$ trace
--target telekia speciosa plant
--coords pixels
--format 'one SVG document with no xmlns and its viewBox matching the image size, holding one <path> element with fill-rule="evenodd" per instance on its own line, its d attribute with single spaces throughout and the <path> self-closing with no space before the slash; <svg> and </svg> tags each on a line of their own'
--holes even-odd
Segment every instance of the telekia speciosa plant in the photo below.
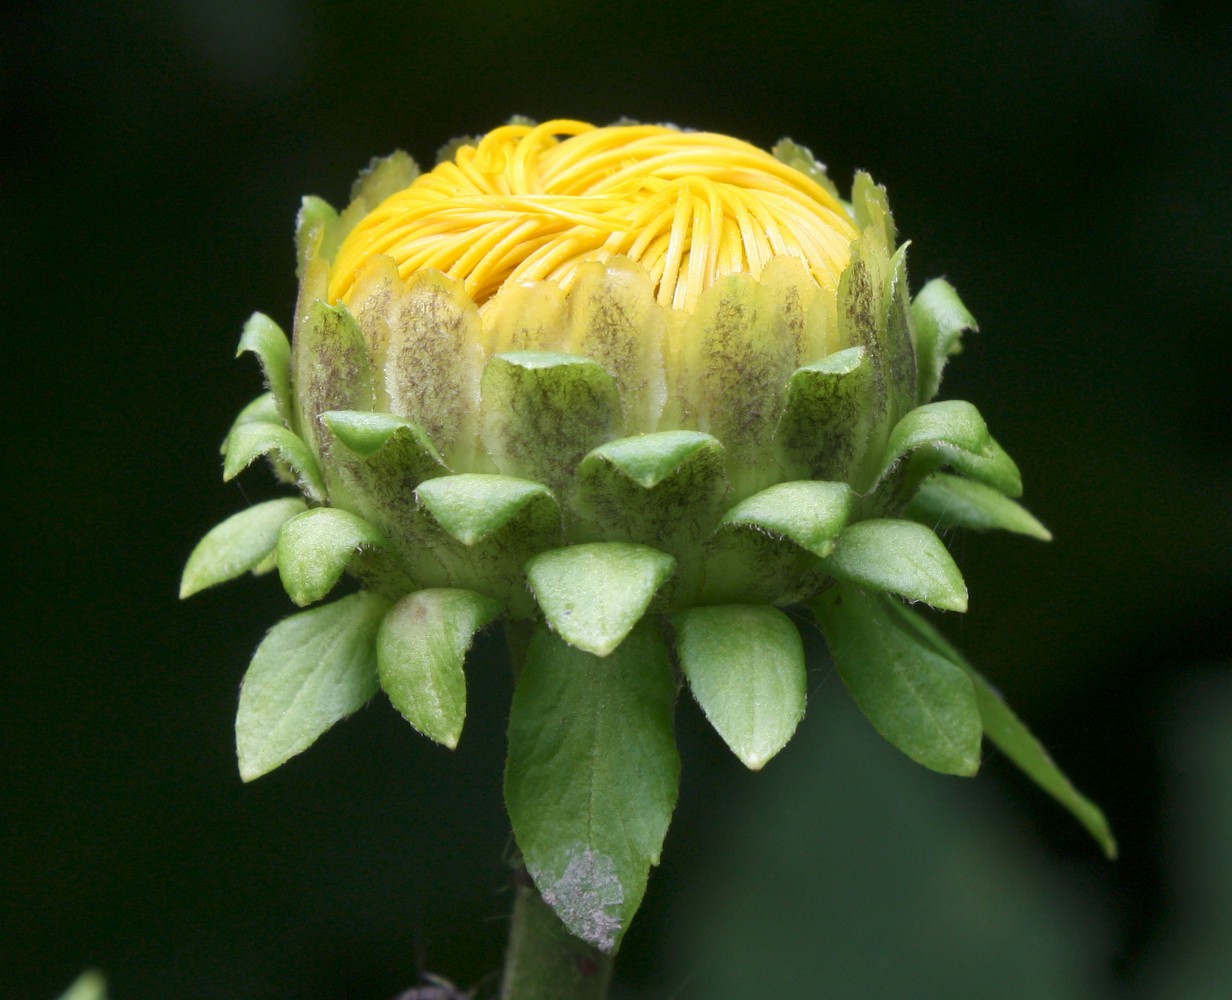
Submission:
<svg viewBox="0 0 1232 1000">
<path fill-rule="evenodd" d="M 504 790 L 518 851 L 535 889 L 573 937 L 612 954 L 638 908 L 668 829 L 681 771 L 672 728 L 676 702 L 687 690 L 733 754 L 758 770 L 787 745 L 805 712 L 808 665 L 801 630 L 820 629 L 844 685 L 878 733 L 918 763 L 946 774 L 973 775 L 985 736 L 1082 822 L 1110 855 L 1116 849 L 1102 814 L 1076 791 L 994 689 L 917 610 L 966 611 L 968 590 L 937 530 L 997 528 L 1046 540 L 1048 532 L 1020 503 L 1021 475 L 971 402 L 936 399 L 944 366 L 975 324 L 950 283 L 933 279 L 913 293 L 885 190 L 859 172 L 845 200 L 810 151 L 785 139 L 768 152 L 722 135 L 663 126 L 520 120 L 449 145 L 426 174 L 402 152 L 373 162 L 357 179 L 345 210 L 306 197 L 296 224 L 299 288 L 290 335 L 260 312 L 245 325 L 238 349 L 258 357 L 267 389 L 239 414 L 222 447 L 227 481 L 262 456 L 296 494 L 249 507 L 211 530 L 192 553 L 182 579 L 184 596 L 244 573 L 275 570 L 299 611 L 274 626 L 259 645 L 243 680 L 235 729 L 241 776 L 249 781 L 281 765 L 379 692 L 425 737 L 451 748 L 466 737 L 466 655 L 480 629 L 504 627 L 514 673 Z M 345 576 L 347 595 L 326 601 Z"/>
</svg>

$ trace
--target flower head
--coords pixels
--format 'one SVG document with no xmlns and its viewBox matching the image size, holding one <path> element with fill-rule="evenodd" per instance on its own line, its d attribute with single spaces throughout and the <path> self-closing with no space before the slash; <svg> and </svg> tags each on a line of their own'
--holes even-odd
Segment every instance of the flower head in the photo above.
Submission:
<svg viewBox="0 0 1232 1000">
<path fill-rule="evenodd" d="M 772 258 L 785 255 L 802 261 L 818 285 L 833 294 L 857 232 L 851 217 L 830 190 L 762 150 L 726 136 L 650 125 L 595 126 L 575 121 L 550 121 L 540 125 L 512 124 L 493 130 L 473 145 L 458 145 L 452 157 L 378 205 L 349 232 L 334 260 L 328 289 L 332 301 L 350 301 L 360 271 L 375 254 L 390 258 L 404 280 L 429 267 L 461 281 L 466 294 L 481 307 L 507 283 L 549 281 L 567 292 L 583 264 L 624 256 L 643 265 L 660 305 L 692 311 L 700 295 L 723 275 L 747 273 L 757 278 Z"/>
<path fill-rule="evenodd" d="M 372 163 L 342 214 L 316 198 L 305 199 L 297 227 L 300 288 L 291 343 L 267 316 L 250 319 L 239 348 L 260 356 L 269 391 L 241 413 L 224 444 L 227 479 L 264 454 L 305 496 L 259 505 L 223 523 L 203 540 L 185 570 L 184 593 L 275 564 L 290 597 L 301 606 L 319 601 L 349 572 L 361 591 L 278 624 L 260 646 L 246 677 L 236 729 L 241 771 L 249 779 L 276 767 L 381 688 L 417 729 L 452 748 L 465 720 L 464 659 L 476 631 L 502 618 L 518 637 L 519 680 L 511 708 L 506 793 L 517 840 L 538 888 L 573 932 L 611 951 L 636 908 L 671 814 L 678 775 L 671 720 L 677 669 L 719 733 L 746 765 L 758 769 L 787 743 L 805 710 L 805 647 L 785 606 L 805 605 L 824 630 L 840 674 L 875 727 L 912 758 L 944 773 L 973 774 L 986 733 L 1111 846 L 1103 816 L 1073 790 L 983 679 L 901 599 L 964 612 L 967 587 L 934 528 L 997 527 L 1046 538 L 1048 532 L 1018 504 L 1020 473 L 968 402 L 934 402 L 944 364 L 974 322 L 948 283 L 931 281 L 913 298 L 885 191 L 859 173 L 845 203 L 809 151 L 785 140 L 768 153 L 726 136 L 660 126 L 515 122 L 453 146 L 426 175 L 403 153 Z"/>
</svg>

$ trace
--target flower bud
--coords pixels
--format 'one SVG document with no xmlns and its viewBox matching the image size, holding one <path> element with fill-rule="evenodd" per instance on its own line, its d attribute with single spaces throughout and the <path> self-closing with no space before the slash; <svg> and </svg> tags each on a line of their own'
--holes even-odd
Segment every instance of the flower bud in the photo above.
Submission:
<svg viewBox="0 0 1232 1000">
<path fill-rule="evenodd" d="M 662 126 L 517 121 L 458 144 L 427 174 L 400 153 L 370 165 L 341 214 L 316 197 L 305 199 L 296 228 L 300 285 L 291 343 L 266 316 L 252 318 L 239 348 L 259 355 L 269 391 L 241 414 L 224 445 L 227 479 L 263 453 L 305 496 L 255 507 L 215 528 L 189 560 L 184 593 L 274 564 L 295 603 L 320 601 L 349 571 L 362 591 L 279 624 L 260 647 L 245 682 L 237 726 L 241 773 L 249 779 L 276 767 L 381 688 L 415 727 L 452 748 L 465 719 L 464 659 L 476 631 L 502 616 L 523 637 L 511 716 L 506 798 L 528 871 L 572 932 L 611 951 L 636 907 L 671 813 L 679 769 L 670 729 L 677 669 L 719 733 L 748 766 L 759 769 L 787 743 L 805 710 L 805 656 L 796 623 L 781 608 L 806 604 L 823 627 L 839 672 L 874 726 L 912 758 L 943 773 L 974 774 L 986 734 L 1111 845 L 1102 816 L 1072 789 L 984 680 L 901 599 L 961 613 L 968 605 L 963 578 L 934 528 L 1000 528 L 1046 539 L 1047 531 L 1018 504 L 1020 473 L 968 402 L 933 402 L 945 363 L 975 323 L 946 281 L 930 281 L 913 299 L 886 192 L 861 172 L 846 203 L 808 150 L 785 140 L 768 153 L 729 137 Z M 606 787 L 580 823 L 573 790 Z"/>
</svg>

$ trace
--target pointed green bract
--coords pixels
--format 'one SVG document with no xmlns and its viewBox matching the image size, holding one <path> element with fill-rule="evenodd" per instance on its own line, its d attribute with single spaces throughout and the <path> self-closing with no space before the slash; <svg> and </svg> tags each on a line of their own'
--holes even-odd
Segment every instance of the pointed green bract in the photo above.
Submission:
<svg viewBox="0 0 1232 1000">
<path fill-rule="evenodd" d="M 607 656 L 621 643 L 645 612 L 656 593 L 670 577 L 675 567 L 675 560 L 669 555 L 644 545 L 619 542 L 603 542 L 570 546 L 538 554 L 527 563 L 526 576 L 548 625 L 570 645 L 600 657 Z"/>
<path fill-rule="evenodd" d="M 227 450 L 231 432 L 237 427 L 250 423 L 267 423 L 285 427 L 285 422 L 278 410 L 277 405 L 271 392 L 265 392 L 244 407 L 236 417 L 220 446 L 220 453 L 225 455 Z"/>
<path fill-rule="evenodd" d="M 911 491 L 925 478 L 941 467 L 948 466 L 961 475 L 983 483 L 1010 497 L 1019 497 L 1022 492 L 1021 476 L 1014 462 L 990 435 L 982 417 L 972 404 L 959 400 L 928 403 L 911 411 L 894 428 L 887 443 L 879 479 L 883 480 L 907 458 L 907 490 Z"/>
<path fill-rule="evenodd" d="M 746 499 L 727 512 L 721 522 L 726 526 L 750 526 L 788 539 L 803 549 L 823 559 L 833 551 L 835 540 L 846 525 L 854 500 L 850 487 L 841 482 L 798 481 L 777 484 Z"/>
<path fill-rule="evenodd" d="M 891 607 L 905 628 L 914 633 L 918 640 L 965 671 L 972 681 L 985 735 L 1035 783 L 1075 817 L 1087 830 L 1111 860 L 1117 856 L 1117 844 L 1107 820 L 1101 810 L 1077 790 L 1055 763 L 1045 748 L 1015 714 L 997 690 L 929 623 L 906 607 L 896 604 Z"/>
<path fill-rule="evenodd" d="M 821 557 L 832 552 L 834 542 L 846 523 L 855 499 L 847 484 L 803 481 L 778 484 L 750 497 L 729 510 L 705 548 L 702 585 L 696 596 L 686 592 L 683 597 L 696 604 L 759 603 L 786 605 L 800 601 L 817 592 L 826 579 Z"/>
<path fill-rule="evenodd" d="M 290 342 L 281 327 L 265 314 L 258 312 L 253 314 L 245 324 L 237 350 L 237 355 L 249 352 L 256 354 L 260 362 L 265 382 L 281 419 L 289 425 L 293 419 L 290 363 L 291 353 Z"/>
<path fill-rule="evenodd" d="M 277 564 L 284 587 L 294 603 L 303 606 L 321 599 L 331 591 L 343 574 L 357 549 L 364 547 L 381 547 L 389 544 L 379 531 L 362 519 L 344 510 L 323 507 L 307 511 L 290 519 L 282 526 L 277 542 Z"/>
<path fill-rule="evenodd" d="M 903 625 L 890 597 L 877 593 L 868 593 L 853 585 L 839 584 L 812 601 L 838 671 L 864 714 L 887 740 L 917 762 L 938 772 L 968 776 L 979 770 L 982 724 L 973 683 L 965 672 Z"/>
<path fill-rule="evenodd" d="M 405 434 L 412 438 L 423 456 L 422 461 L 438 475 L 447 471 L 445 464 L 426 433 L 415 423 L 392 414 L 381 412 L 340 410 L 321 413 L 322 421 L 336 439 L 361 458 L 371 458 L 386 448 L 401 435 Z"/>
<path fill-rule="evenodd" d="M 378 688 L 375 644 L 378 627 L 389 605 L 378 596 L 363 591 L 326 606 L 294 615 L 275 626 L 260 644 L 244 678 L 236 721 L 236 745 L 241 777 L 247 782 L 267 773 L 304 750 L 336 722 L 363 706 Z"/>
<path fill-rule="evenodd" d="M 936 528 L 959 527 L 982 531 L 1000 529 L 1046 541 L 1052 540 L 1051 532 L 1020 504 L 982 483 L 938 472 L 924 481 L 906 509 L 907 516 Z"/>
<path fill-rule="evenodd" d="M 532 638 L 511 705 L 505 796 L 518 847 L 542 897 L 555 911 L 570 933 L 609 953 L 615 951 L 642 899 L 650 866 L 657 864 L 677 792 L 680 765 L 671 727 L 675 685 L 666 645 L 658 628 L 646 623 L 631 633 L 614 653 L 601 659 L 572 647 L 541 626 Z"/>
<path fill-rule="evenodd" d="M 540 483 L 497 475 L 465 474 L 438 478 L 421 483 L 416 492 L 417 497 L 443 530 L 465 546 L 473 546 L 490 538 L 521 515 L 530 532 L 540 537 L 545 521 L 549 529 L 559 531 L 560 513 L 552 492 Z"/>
<path fill-rule="evenodd" d="M 310 499 L 321 501 L 325 498 L 325 489 L 317 462 L 303 440 L 282 425 L 260 421 L 255 421 L 234 426 L 227 439 L 224 460 L 224 481 L 230 481 L 246 468 L 258 457 L 271 454 L 291 468 L 297 476 L 301 488 Z"/>
<path fill-rule="evenodd" d="M 896 242 L 897 233 L 885 188 L 875 183 L 870 174 L 864 171 L 858 171 L 853 178 L 851 203 L 856 223 L 861 230 L 871 229 L 885 248 L 893 248 Z"/>
<path fill-rule="evenodd" d="M 913 300 L 911 310 L 916 332 L 916 351 L 918 362 L 918 400 L 921 404 L 929 402 L 937 393 L 945 365 L 949 357 L 961 351 L 961 335 L 965 332 L 979 330 L 976 321 L 963 304 L 952 286 L 943 279 L 933 279 L 924 286 Z"/>
<path fill-rule="evenodd" d="M 332 260 L 338 244 L 337 233 L 339 219 L 337 211 L 325 200 L 317 196 L 305 196 L 302 200 L 295 227 L 297 258 L 297 278 L 303 282 L 310 260 L 322 255 L 327 262 Z"/>
<path fill-rule="evenodd" d="M 415 509 L 413 488 L 425 480 L 447 474 L 449 470 L 422 428 L 411 422 L 391 414 L 357 411 L 325 411 L 320 418 L 330 437 L 329 448 L 333 471 L 331 490 L 335 502 L 351 508 L 390 537 L 397 537 L 401 526 L 411 518 Z"/>
<path fill-rule="evenodd" d="M 876 386 L 864 346 L 855 346 L 837 352 L 795 371 L 788 386 L 786 402 L 775 435 L 787 472 L 798 477 L 843 482 L 849 480 L 864 457 L 872 414 L 872 396 Z"/>
<path fill-rule="evenodd" d="M 209 531 L 193 550 L 183 572 L 179 596 L 185 598 L 211 586 L 233 579 L 248 571 L 257 572 L 267 561 L 276 548 L 280 529 L 287 520 L 306 509 L 306 503 L 300 498 L 283 498 L 255 505 L 230 517 Z"/>
<path fill-rule="evenodd" d="M 466 709 L 465 657 L 476 633 L 500 614 L 501 605 L 479 594 L 460 589 L 429 589 L 410 594 L 395 604 L 384 617 L 377 638 L 377 656 L 380 684 L 395 707 L 419 732 L 453 750 L 456 746 L 464 724 Z"/>
<path fill-rule="evenodd" d="M 394 543 L 412 573 L 422 586 L 473 589 L 502 603 L 515 619 L 532 616 L 535 604 L 526 586 L 523 570 L 526 560 L 535 554 L 562 544 L 562 514 L 552 493 L 541 484 L 499 475 L 464 474 L 425 481 L 414 492 L 415 511 L 395 526 Z"/>
<path fill-rule="evenodd" d="M 571 355 L 537 351 L 517 351 L 491 357 L 484 369 L 482 381 L 482 429 L 484 444 L 500 471 L 507 475 L 543 482 L 563 497 L 567 494 L 577 465 L 591 449 L 612 438 L 621 421 L 621 406 L 615 379 L 595 361 Z"/>
<path fill-rule="evenodd" d="M 722 446 L 714 437 L 694 431 L 668 431 L 617 440 L 596 448 L 585 457 L 578 470 L 574 507 L 608 537 L 656 545 L 672 552 L 678 559 L 695 549 L 716 522 L 728 487 Z"/>
<path fill-rule="evenodd" d="M 807 676 L 803 645 L 797 628 L 783 611 L 762 605 L 727 605 L 690 609 L 671 616 L 676 632 L 676 654 L 694 696 L 717 732 L 746 766 L 757 771 L 790 740 L 805 710 Z"/>
<path fill-rule="evenodd" d="M 833 552 L 825 561 L 825 567 L 833 576 L 872 589 L 889 592 L 945 610 L 963 612 L 967 610 L 968 594 L 960 571 L 942 542 L 930 529 L 916 522 L 896 519 L 873 519 L 852 524 L 839 536 Z"/>
</svg>

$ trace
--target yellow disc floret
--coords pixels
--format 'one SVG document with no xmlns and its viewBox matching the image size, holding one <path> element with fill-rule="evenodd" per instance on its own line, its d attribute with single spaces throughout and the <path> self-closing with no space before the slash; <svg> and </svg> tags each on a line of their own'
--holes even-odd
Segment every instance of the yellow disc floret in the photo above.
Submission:
<svg viewBox="0 0 1232 1000">
<path fill-rule="evenodd" d="M 336 255 L 329 281 L 330 301 L 347 301 L 361 267 L 375 254 L 392 258 L 403 280 L 428 267 L 460 280 L 473 301 L 482 305 L 506 282 L 550 281 L 568 289 L 580 264 L 622 255 L 640 262 L 649 274 L 661 305 L 692 311 L 699 295 L 725 273 L 759 274 L 770 258 L 787 254 L 803 261 L 821 288 L 834 289 L 849 258 L 849 244 L 859 233 L 843 205 L 812 179 L 755 147 L 727 136 L 648 125 L 597 127 L 579 121 L 555 120 L 538 125 L 512 124 L 491 131 L 475 145 L 460 145 L 453 160 L 441 164 L 377 206 L 349 234 Z"/>
</svg>

